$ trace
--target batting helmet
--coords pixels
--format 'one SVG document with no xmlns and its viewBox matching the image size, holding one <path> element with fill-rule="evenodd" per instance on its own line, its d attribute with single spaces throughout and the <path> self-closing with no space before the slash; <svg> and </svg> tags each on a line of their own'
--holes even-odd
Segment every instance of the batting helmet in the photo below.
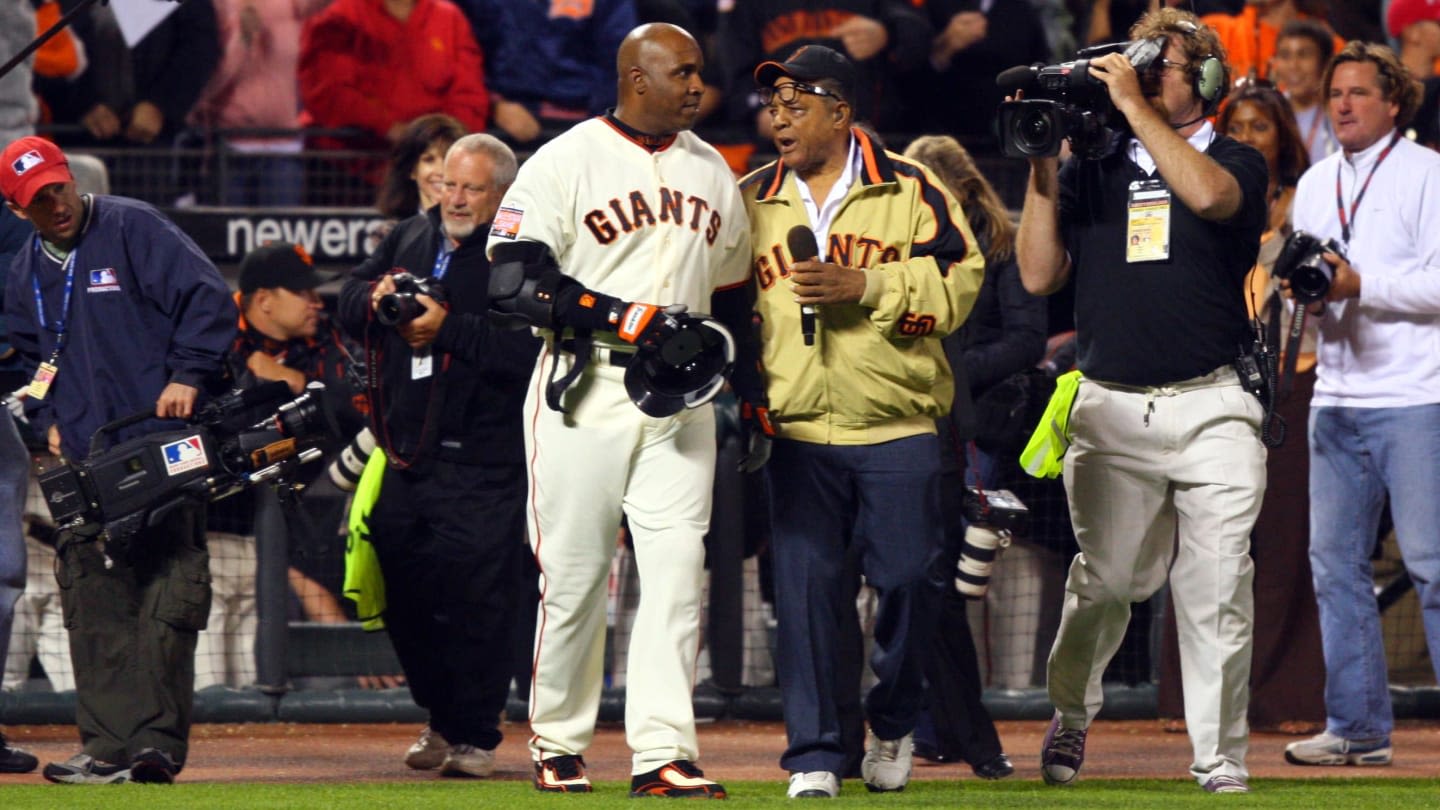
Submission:
<svg viewBox="0 0 1440 810">
<path fill-rule="evenodd" d="M 627 368 L 624 379 L 628 396 L 641 411 L 653 417 L 669 417 L 686 408 L 695 408 L 709 402 L 717 395 L 734 366 L 736 355 L 734 336 L 718 321 L 706 315 L 680 314 L 681 329 L 658 345 L 641 349 Z"/>
</svg>

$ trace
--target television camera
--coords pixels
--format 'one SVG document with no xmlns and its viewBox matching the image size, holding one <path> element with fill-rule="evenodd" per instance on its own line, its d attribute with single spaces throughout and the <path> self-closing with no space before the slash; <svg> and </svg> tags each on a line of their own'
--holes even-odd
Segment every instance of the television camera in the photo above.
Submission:
<svg viewBox="0 0 1440 810">
<path fill-rule="evenodd" d="M 153 411 L 140 412 L 104 425 L 93 435 L 87 459 L 63 464 L 41 474 L 39 482 L 56 527 L 80 534 L 104 533 L 109 542 L 123 546 L 142 528 L 158 524 L 167 514 L 188 501 L 214 502 L 261 482 L 292 488 L 299 465 L 320 457 L 323 451 L 316 445 L 339 436 L 323 383 L 311 382 L 300 396 L 292 399 L 286 383 L 274 382 L 231 392 L 206 402 L 183 429 L 160 431 L 133 438 L 104 449 L 109 435 L 155 417 Z"/>
<path fill-rule="evenodd" d="M 1128 124 L 1112 103 L 1106 85 L 1090 74 L 1091 60 L 1110 53 L 1122 53 L 1143 77 L 1158 63 L 1166 42 L 1162 37 L 1091 46 L 1078 51 L 1075 60 L 1054 65 L 1019 66 L 1002 71 L 997 77 L 996 84 L 1012 95 L 1023 90 L 1025 98 L 1001 103 L 999 108 L 998 123 L 1002 154 L 1008 157 L 1025 158 L 1058 155 L 1062 141 L 1068 139 L 1075 155 L 1085 159 L 1097 159 L 1102 156 L 1113 135 L 1128 130 Z"/>
</svg>

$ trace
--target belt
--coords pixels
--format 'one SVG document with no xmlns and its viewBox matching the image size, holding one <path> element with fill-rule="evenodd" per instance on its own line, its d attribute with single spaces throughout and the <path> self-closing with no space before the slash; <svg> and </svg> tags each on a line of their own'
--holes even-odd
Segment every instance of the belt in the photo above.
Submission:
<svg viewBox="0 0 1440 810">
<path fill-rule="evenodd" d="M 1087 381 L 1094 382 L 1104 387 L 1119 391 L 1164 396 L 1171 396 L 1188 391 L 1239 384 L 1238 376 L 1232 367 L 1227 365 L 1205 375 L 1180 381 L 1151 386 L 1133 385 L 1109 382 L 1087 378 Z"/>
<path fill-rule="evenodd" d="M 592 362 L 623 368 L 628 367 L 635 356 L 635 351 L 622 349 L 598 344 L 591 347 L 591 358 Z M 573 354 L 575 350 L 575 344 L 573 340 L 567 338 L 559 342 L 560 349 Z"/>
</svg>

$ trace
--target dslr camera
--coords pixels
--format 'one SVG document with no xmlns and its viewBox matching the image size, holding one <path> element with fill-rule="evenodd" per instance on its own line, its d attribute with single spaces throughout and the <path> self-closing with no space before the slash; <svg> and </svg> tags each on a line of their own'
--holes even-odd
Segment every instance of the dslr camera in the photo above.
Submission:
<svg viewBox="0 0 1440 810">
<path fill-rule="evenodd" d="M 102 449 L 109 434 L 155 417 L 153 411 L 143 412 L 103 425 L 92 438 L 89 456 L 83 461 L 62 464 L 41 474 L 38 481 L 57 528 L 93 535 L 103 531 L 109 541 L 124 546 L 140 529 L 159 523 L 168 513 L 189 501 L 214 502 L 262 481 L 289 487 L 300 465 L 323 455 L 318 445 L 339 433 L 325 400 L 325 384 L 312 381 L 301 396 L 291 399 L 287 384 L 274 382 L 216 397 L 197 410 L 191 422 L 182 429 L 154 432 Z"/>
<path fill-rule="evenodd" d="M 968 599 L 984 598 L 999 552 L 1010 545 L 1012 535 L 1023 532 L 1028 523 L 1029 509 L 1010 490 L 983 490 L 967 486 L 962 496 L 962 515 L 968 524 L 957 564 L 954 582 L 956 590 Z"/>
<path fill-rule="evenodd" d="M 998 124 L 1002 155 L 1016 159 L 1059 155 L 1062 141 L 1069 139 L 1074 154 L 1085 159 L 1098 159 L 1103 155 L 1113 135 L 1128 130 L 1128 124 L 1114 107 L 1105 84 L 1091 75 L 1089 69 L 1091 60 L 1110 53 L 1122 53 L 1143 77 L 1157 64 L 1166 42 L 1162 37 L 1091 46 L 1078 51 L 1075 60 L 1048 66 L 1037 65 L 1007 69 L 997 77 L 997 84 L 1009 91 L 1024 91 L 1026 98 L 1004 102 L 999 107 Z"/>
<path fill-rule="evenodd" d="M 1302 304 L 1307 304 L 1322 300 L 1327 296 L 1333 281 L 1334 269 L 1323 257 L 1322 253 L 1331 252 L 1345 258 L 1340 245 L 1333 239 L 1323 241 L 1303 230 L 1296 230 L 1286 240 L 1274 264 L 1272 273 L 1276 278 L 1289 281 L 1290 289 L 1296 301 Z"/>
<path fill-rule="evenodd" d="M 408 273 L 398 273 L 391 276 L 395 285 L 395 291 L 380 298 L 376 307 L 376 318 L 382 324 L 393 327 L 410 322 L 425 312 L 424 305 L 415 299 L 417 295 L 426 295 L 438 302 L 445 302 L 444 290 L 438 282 L 420 278 Z"/>
</svg>

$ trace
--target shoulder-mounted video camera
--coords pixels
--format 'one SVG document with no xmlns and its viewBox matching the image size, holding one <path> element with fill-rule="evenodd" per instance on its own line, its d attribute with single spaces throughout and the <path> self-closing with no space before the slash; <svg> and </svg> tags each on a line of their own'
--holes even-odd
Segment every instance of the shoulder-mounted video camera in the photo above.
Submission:
<svg viewBox="0 0 1440 810">
<path fill-rule="evenodd" d="M 331 409 L 326 405 L 324 383 L 311 382 L 304 393 L 292 400 L 286 383 L 272 382 L 215 398 L 197 410 L 191 422 L 184 429 L 160 431 L 124 441 L 108 449 L 101 449 L 111 433 L 156 417 L 150 410 L 103 425 L 92 438 L 89 456 L 83 461 L 67 463 L 43 473 L 38 480 L 56 527 L 80 532 L 104 530 L 110 541 L 123 544 L 142 528 L 159 523 L 171 511 L 189 501 L 216 501 L 262 481 L 289 487 L 299 466 L 323 454 L 316 445 L 339 434 Z"/>
<path fill-rule="evenodd" d="M 1296 301 L 1305 304 L 1323 300 L 1329 292 L 1334 276 L 1334 268 L 1323 257 L 1323 253 L 1330 252 L 1346 258 L 1340 244 L 1333 239 L 1323 241 L 1303 230 L 1296 230 L 1286 240 L 1273 266 L 1272 274 L 1275 278 L 1289 281 L 1289 287 Z"/>
<path fill-rule="evenodd" d="M 425 312 L 425 306 L 416 299 L 416 295 L 426 295 L 438 302 L 445 302 L 444 289 L 438 282 L 417 277 L 409 273 L 398 273 L 391 276 L 395 285 L 395 291 L 380 297 L 376 307 L 376 319 L 384 325 L 394 327 L 410 322 Z"/>
<path fill-rule="evenodd" d="M 996 83 L 1010 94 L 1023 90 L 1026 98 L 1000 104 L 998 119 L 1002 155 L 1018 158 L 1053 156 L 1059 154 L 1062 141 L 1069 139 L 1074 154 L 1087 160 L 1102 157 L 1112 137 L 1129 129 L 1128 123 L 1111 102 L 1107 86 L 1091 75 L 1089 69 L 1091 60 L 1110 53 L 1122 53 L 1142 76 L 1156 64 L 1166 43 L 1164 36 L 1147 39 L 1105 44 L 1081 49 L 1074 60 L 1054 65 L 1021 66 L 1004 70 L 997 76 Z"/>
</svg>

